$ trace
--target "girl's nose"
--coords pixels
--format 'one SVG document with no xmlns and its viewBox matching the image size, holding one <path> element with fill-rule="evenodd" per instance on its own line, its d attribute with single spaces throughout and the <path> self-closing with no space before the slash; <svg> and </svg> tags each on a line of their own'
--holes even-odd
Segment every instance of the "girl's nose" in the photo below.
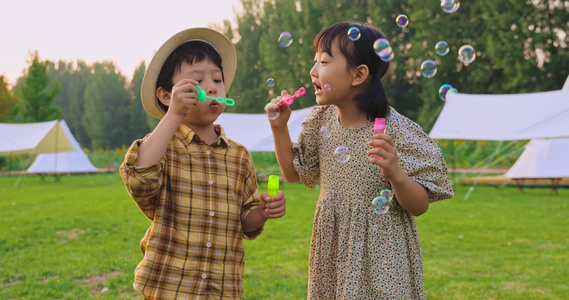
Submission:
<svg viewBox="0 0 569 300">
<path fill-rule="evenodd" d="M 317 76 L 316 66 L 313 66 L 310 71 L 310 73 L 309 71 L 310 76 L 314 77 L 318 77 Z"/>
</svg>

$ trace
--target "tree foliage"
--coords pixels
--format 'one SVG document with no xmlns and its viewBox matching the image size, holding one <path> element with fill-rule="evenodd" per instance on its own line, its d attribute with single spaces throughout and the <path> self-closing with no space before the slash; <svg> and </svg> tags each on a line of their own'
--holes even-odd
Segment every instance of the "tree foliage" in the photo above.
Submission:
<svg viewBox="0 0 569 300">
<path fill-rule="evenodd" d="M 0 122 L 12 122 L 16 114 L 19 101 L 18 97 L 14 95 L 10 89 L 9 90 L 9 85 L 4 76 L 0 75 Z"/>
<path fill-rule="evenodd" d="M 82 124 L 82 119 L 84 108 L 84 95 L 87 83 L 91 75 L 92 67 L 83 61 L 79 60 L 75 62 L 65 61 L 59 61 L 56 63 L 50 62 L 48 65 L 48 72 L 50 76 L 59 82 L 62 88 L 55 98 L 55 103 L 61 107 L 62 111 L 62 117 L 66 122 L 74 136 L 83 147 L 90 147 L 90 139 Z"/>
<path fill-rule="evenodd" d="M 83 126 L 91 141 L 91 147 L 107 149 L 116 146 L 117 141 L 127 142 L 128 138 L 129 120 L 127 113 L 129 105 L 129 95 L 126 89 L 126 79 L 116 68 L 112 62 L 103 62 L 93 64 L 93 73 L 88 80 L 84 95 L 85 100 L 82 121 Z"/>
<path fill-rule="evenodd" d="M 54 99 L 61 87 L 57 81 L 52 83 L 47 72 L 47 61 L 40 61 L 39 55 L 36 51 L 31 54 L 29 63 L 29 67 L 23 79 L 23 83 L 18 91 L 21 101 L 21 114 L 23 122 L 37 122 L 54 120 L 61 117 L 61 108 L 55 105 Z M 51 84 L 51 89 L 48 88 Z"/>
<path fill-rule="evenodd" d="M 560 89 L 566 77 L 569 61 L 567 29 L 569 25 L 569 1 L 534 0 L 520 1 L 480 1 L 462 2 L 457 12 L 451 14 L 443 12 L 438 1 L 362 0 L 242 0 L 243 10 L 237 18 L 237 26 L 232 28 L 226 23 L 225 32 L 235 40 L 238 59 L 237 73 L 231 92 L 238 101 L 234 109 L 240 112 L 260 113 L 266 103 L 283 89 L 291 92 L 302 86 L 307 87 L 307 95 L 295 101 L 293 109 L 314 105 L 314 98 L 310 96 L 313 91 L 309 73 L 313 60 L 312 41 L 320 30 L 338 21 L 359 21 L 368 23 L 380 29 L 388 38 L 395 53 L 395 58 L 390 64 L 390 72 L 382 79 L 391 105 L 401 112 L 429 129 L 444 104 L 438 97 L 438 88 L 445 83 L 453 85 L 459 92 L 475 94 L 505 94 L 535 92 Z M 458 49 L 465 44 L 473 45 L 478 58 L 467 66 L 458 60 Z M 434 78 L 423 78 L 420 69 L 421 62 L 428 59 L 435 60 L 438 71 Z M 285 31 L 291 32 L 294 41 L 291 46 L 284 48 L 279 47 L 277 41 L 279 34 Z M 450 46 L 450 53 L 445 56 L 435 55 L 434 46 L 440 40 L 447 41 Z M 395 18 L 400 14 L 408 15 L 410 22 L 407 27 L 401 28 L 396 25 Z M 276 83 L 274 87 L 268 87 L 265 81 L 272 77 Z"/>
</svg>

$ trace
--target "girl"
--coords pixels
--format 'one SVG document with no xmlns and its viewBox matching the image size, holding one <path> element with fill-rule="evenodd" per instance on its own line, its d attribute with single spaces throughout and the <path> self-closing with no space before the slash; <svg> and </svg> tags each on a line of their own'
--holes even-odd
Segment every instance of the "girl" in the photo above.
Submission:
<svg viewBox="0 0 569 300">
<path fill-rule="evenodd" d="M 317 104 L 306 117 L 297 143 L 292 144 L 287 126 L 291 111 L 285 104 L 278 118 L 270 121 L 279 165 L 287 182 L 301 181 L 312 189 L 320 182 L 320 195 L 316 207 L 309 261 L 309 299 L 424 299 L 422 260 L 418 234 L 414 218 L 426 212 L 430 202 L 453 197 L 446 164 L 439 147 L 419 126 L 390 107 L 380 79 L 387 72 L 389 63 L 381 60 L 374 51 L 373 42 L 384 37 L 377 29 L 364 24 L 343 22 L 333 25 L 321 31 L 313 41 L 314 65 L 310 72 L 315 91 Z M 372 201 L 385 188 L 395 192 L 391 207 L 386 214 L 376 214 Z M 386 134 L 373 134 L 374 118 L 386 118 Z M 350 27 L 358 27 L 362 37 L 354 41 L 347 36 Z M 284 90 L 280 96 L 270 101 L 277 104 L 287 94 Z"/>
</svg>

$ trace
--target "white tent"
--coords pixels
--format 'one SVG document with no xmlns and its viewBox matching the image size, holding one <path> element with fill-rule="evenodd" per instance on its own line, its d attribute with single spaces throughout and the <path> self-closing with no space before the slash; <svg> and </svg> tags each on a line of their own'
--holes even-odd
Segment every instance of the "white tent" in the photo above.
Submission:
<svg viewBox="0 0 569 300">
<path fill-rule="evenodd" d="M 52 121 L 33 123 L 0 123 L 0 155 L 22 154 L 27 153 L 35 154 L 42 153 L 52 153 L 70 151 L 74 150 L 73 146 L 64 131 L 61 125 L 62 122 L 56 120 Z"/>
<path fill-rule="evenodd" d="M 532 139 L 525 147 L 524 151 L 516 162 L 506 173 L 504 177 L 513 178 L 552 178 L 569 177 L 569 139 Z"/>
<path fill-rule="evenodd" d="M 569 137 L 569 89 L 548 92 L 505 95 L 474 95 L 455 93 L 449 96 L 430 134 L 431 138 L 440 139 L 500 140 L 514 140 L 540 138 L 558 138 Z"/>
<path fill-rule="evenodd" d="M 222 113 L 215 122 L 222 125 L 228 137 L 242 144 L 247 147 L 249 151 L 255 152 L 256 151 L 261 152 L 265 151 L 270 152 L 274 151 L 274 145 L 272 133 L 269 122 L 266 114 L 251 114 L 229 113 Z M 293 110 L 290 118 L 288 124 L 290 135 L 293 142 L 296 140 L 302 129 L 302 123 L 312 107 L 297 110 Z"/>
<path fill-rule="evenodd" d="M 502 95 L 472 95 L 456 93 L 449 97 L 430 134 L 431 138 L 442 139 L 497 140 L 501 141 L 508 140 L 531 139 L 521 156 L 504 176 L 512 179 L 545 178 L 556 178 L 569 177 L 569 76 L 562 90 L 537 93 Z"/>
<path fill-rule="evenodd" d="M 44 154 L 39 154 L 26 172 L 31 173 L 75 173 L 96 172 L 97 168 L 92 165 L 87 156 L 83 151 L 79 144 L 73 136 L 64 120 L 61 120 L 60 123 L 66 138 L 71 142 L 74 151 Z"/>
</svg>

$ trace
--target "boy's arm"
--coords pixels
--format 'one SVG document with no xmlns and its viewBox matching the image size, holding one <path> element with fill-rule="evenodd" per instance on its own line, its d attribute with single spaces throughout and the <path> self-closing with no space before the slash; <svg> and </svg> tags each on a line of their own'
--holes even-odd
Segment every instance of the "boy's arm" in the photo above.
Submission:
<svg viewBox="0 0 569 300">
<path fill-rule="evenodd" d="M 185 78 L 176 83 L 173 87 L 171 93 L 160 87 L 157 89 L 157 93 L 162 101 L 166 102 L 169 106 L 168 110 L 157 126 L 140 147 L 137 166 L 148 166 L 153 165 L 159 162 L 165 154 L 167 148 L 178 127 L 188 112 L 191 106 L 197 104 L 197 91 L 194 85 L 200 84 L 197 81 Z"/>
<path fill-rule="evenodd" d="M 285 215 L 286 209 L 286 198 L 284 197 L 282 192 L 280 192 L 272 198 L 266 193 L 262 194 L 259 201 L 259 205 L 248 214 L 243 223 L 243 232 L 247 234 L 253 232 L 258 229 L 262 227 L 268 219 L 280 218 Z"/>
<path fill-rule="evenodd" d="M 144 141 L 139 148 L 138 159 L 136 165 L 139 166 L 150 166 L 159 162 L 165 154 L 168 146 L 183 118 L 181 115 L 170 113 L 166 113 L 153 131 Z"/>
</svg>

